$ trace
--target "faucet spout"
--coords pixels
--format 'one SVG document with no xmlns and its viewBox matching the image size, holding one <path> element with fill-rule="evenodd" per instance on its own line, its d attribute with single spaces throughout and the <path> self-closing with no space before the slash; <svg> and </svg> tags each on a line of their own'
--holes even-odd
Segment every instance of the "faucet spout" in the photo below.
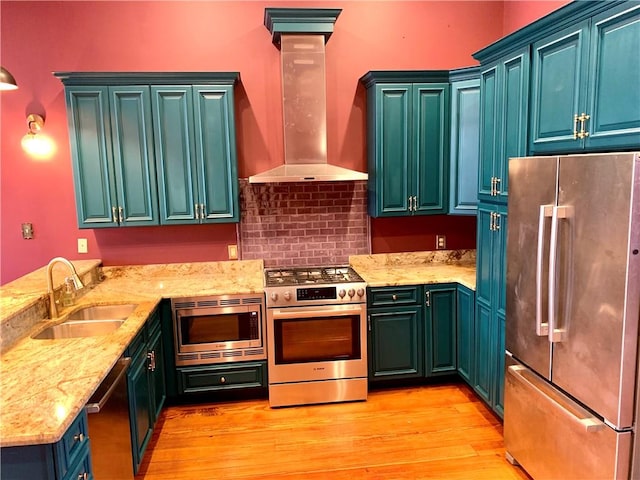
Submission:
<svg viewBox="0 0 640 480">
<path fill-rule="evenodd" d="M 53 283 L 53 273 L 52 275 L 53 268 L 56 263 L 62 263 L 68 267 L 72 274 L 70 278 L 73 284 L 74 289 L 78 290 L 85 287 L 79 277 L 75 268 L 71 262 L 63 257 L 55 257 L 47 264 L 47 290 L 49 297 L 50 314 L 51 318 L 58 318 L 58 308 L 55 299 Z"/>
</svg>

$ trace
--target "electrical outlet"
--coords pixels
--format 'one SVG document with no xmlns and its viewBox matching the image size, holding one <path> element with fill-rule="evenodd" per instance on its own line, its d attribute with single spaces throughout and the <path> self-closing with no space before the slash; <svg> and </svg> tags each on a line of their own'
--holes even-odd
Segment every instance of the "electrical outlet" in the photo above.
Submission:
<svg viewBox="0 0 640 480">
<path fill-rule="evenodd" d="M 446 236 L 444 235 L 436 235 L 436 249 L 446 249 Z"/>
<path fill-rule="evenodd" d="M 228 245 L 228 254 L 229 260 L 237 260 L 238 258 L 238 254 L 237 245 L 233 244 L 232 245 Z"/>
<path fill-rule="evenodd" d="M 88 248 L 87 239 L 83 238 L 78 238 L 78 253 L 88 253 Z"/>
<path fill-rule="evenodd" d="M 33 239 L 33 227 L 32 223 L 23 223 L 21 226 L 22 233 L 23 239 Z"/>
</svg>

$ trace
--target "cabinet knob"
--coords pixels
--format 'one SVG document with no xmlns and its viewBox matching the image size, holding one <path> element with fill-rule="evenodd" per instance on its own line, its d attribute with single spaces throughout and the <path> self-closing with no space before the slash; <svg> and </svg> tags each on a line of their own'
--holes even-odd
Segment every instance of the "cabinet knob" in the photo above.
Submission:
<svg viewBox="0 0 640 480">
<path fill-rule="evenodd" d="M 397 295 L 395 294 L 392 295 L 392 300 L 395 301 L 397 300 Z"/>
<path fill-rule="evenodd" d="M 83 433 L 79 433 L 79 434 L 74 435 L 73 440 L 76 442 L 83 442 L 85 437 Z"/>
<path fill-rule="evenodd" d="M 83 472 L 85 473 L 80 473 L 78 476 L 78 480 L 88 480 L 89 477 L 87 472 Z"/>
<path fill-rule="evenodd" d="M 223 375 L 220 379 L 220 382 L 224 384 L 225 382 L 226 384 L 226 379 Z"/>
</svg>

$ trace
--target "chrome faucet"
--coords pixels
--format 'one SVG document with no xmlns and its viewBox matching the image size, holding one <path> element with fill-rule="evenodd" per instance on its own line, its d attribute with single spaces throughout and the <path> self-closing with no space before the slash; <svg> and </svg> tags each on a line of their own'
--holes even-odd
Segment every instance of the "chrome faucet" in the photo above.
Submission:
<svg viewBox="0 0 640 480">
<path fill-rule="evenodd" d="M 55 299 L 52 274 L 53 266 L 58 262 L 65 264 L 70 270 L 72 274 L 70 278 L 73 285 L 74 289 L 78 290 L 84 287 L 83 283 L 81 281 L 73 264 L 68 260 L 62 257 L 55 257 L 48 263 L 47 270 L 47 285 L 49 298 L 51 318 L 58 318 L 58 308 Z"/>
</svg>

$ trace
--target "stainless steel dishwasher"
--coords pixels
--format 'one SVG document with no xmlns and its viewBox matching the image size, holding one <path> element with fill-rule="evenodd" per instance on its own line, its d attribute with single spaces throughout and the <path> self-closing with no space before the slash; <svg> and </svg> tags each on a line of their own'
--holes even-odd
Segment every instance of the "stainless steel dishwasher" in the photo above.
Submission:
<svg viewBox="0 0 640 480">
<path fill-rule="evenodd" d="M 129 405 L 127 391 L 126 373 L 131 362 L 131 358 L 121 358 L 116 364 L 87 403 L 86 408 L 88 415 L 88 432 L 91 452 L 93 476 L 95 480 L 123 480 L 134 479 L 132 452 L 129 417 Z"/>
</svg>

